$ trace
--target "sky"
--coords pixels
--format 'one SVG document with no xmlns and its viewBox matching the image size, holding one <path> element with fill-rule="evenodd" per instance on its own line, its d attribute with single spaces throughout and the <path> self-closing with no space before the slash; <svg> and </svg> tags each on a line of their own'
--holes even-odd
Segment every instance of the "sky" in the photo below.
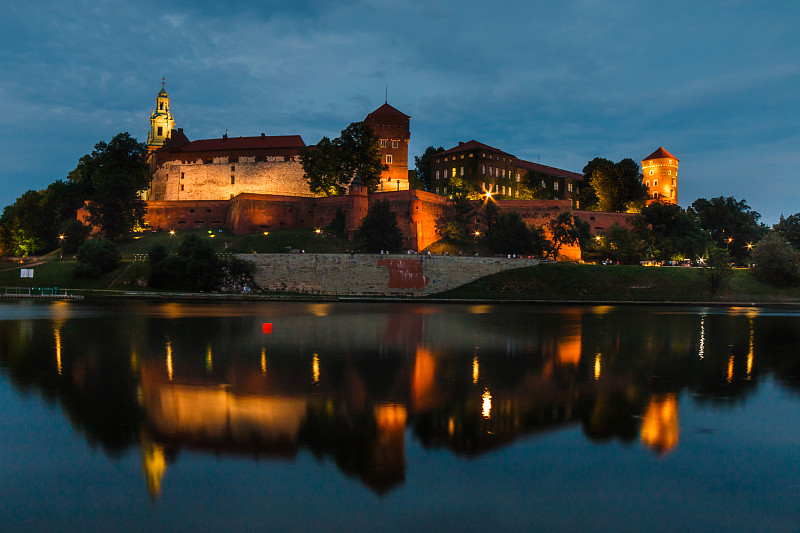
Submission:
<svg viewBox="0 0 800 533">
<path fill-rule="evenodd" d="M 619 0 L 501 1 L 341 0 L 113 1 L 44 0 L 5 3 L 0 18 L 0 206 L 8 205 L 28 189 L 41 189 L 68 174 L 94 145 L 125 130 L 144 143 L 149 129 L 149 117 L 164 76 L 175 120 L 190 139 L 260 135 L 301 135 L 307 145 L 334 136 L 387 101 L 411 117 L 410 164 L 429 145 L 449 147 L 474 139 L 531 161 L 579 172 L 594 157 L 641 160 L 661 145 L 679 159 L 678 202 L 684 208 L 700 197 L 732 196 L 745 201 L 770 225 L 800 210 L 800 181 L 796 164 L 800 143 L 800 3 L 796 0 Z"/>
</svg>

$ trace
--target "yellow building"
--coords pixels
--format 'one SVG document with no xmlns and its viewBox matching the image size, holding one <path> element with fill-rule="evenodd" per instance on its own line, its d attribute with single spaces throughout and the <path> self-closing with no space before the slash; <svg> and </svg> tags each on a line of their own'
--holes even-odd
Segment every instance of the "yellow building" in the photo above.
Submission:
<svg viewBox="0 0 800 533">
<path fill-rule="evenodd" d="M 677 204 L 677 197 L 678 159 L 663 148 L 660 147 L 641 162 L 643 175 L 643 182 L 648 190 L 648 205 L 656 201 L 667 204 Z"/>
<path fill-rule="evenodd" d="M 170 138 L 173 129 L 175 125 L 174 119 L 169 109 L 170 101 L 164 87 L 164 80 L 162 77 L 162 87 L 157 96 L 156 108 L 152 111 L 150 119 L 151 126 L 147 141 L 147 146 L 148 152 L 154 151 L 164 146 L 166 140 Z"/>
</svg>

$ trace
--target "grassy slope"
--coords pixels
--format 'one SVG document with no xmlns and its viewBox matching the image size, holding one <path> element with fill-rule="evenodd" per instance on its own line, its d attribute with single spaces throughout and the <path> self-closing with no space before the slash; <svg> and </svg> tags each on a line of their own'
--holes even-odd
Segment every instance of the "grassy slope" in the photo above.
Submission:
<svg viewBox="0 0 800 533">
<path fill-rule="evenodd" d="M 483 278 L 472 283 L 436 296 L 448 298 L 505 299 L 520 299 L 562 301 L 639 301 L 672 302 L 690 301 L 785 302 L 800 303 L 800 288 L 780 289 L 762 284 L 752 279 L 747 270 L 737 269 L 728 287 L 711 296 L 706 282 L 698 269 L 682 268 L 652 268 L 637 266 L 606 266 L 580 265 L 561 263 L 516 269 Z"/>
</svg>

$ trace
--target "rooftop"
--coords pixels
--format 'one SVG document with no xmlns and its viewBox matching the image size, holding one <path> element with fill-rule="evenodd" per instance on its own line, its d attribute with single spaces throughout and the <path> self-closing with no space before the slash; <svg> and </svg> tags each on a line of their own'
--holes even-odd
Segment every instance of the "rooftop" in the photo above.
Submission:
<svg viewBox="0 0 800 533">
<path fill-rule="evenodd" d="M 679 161 L 675 156 L 671 154 L 662 147 L 660 147 L 643 160 L 658 159 L 665 158 L 669 159 L 673 159 Z"/>
</svg>

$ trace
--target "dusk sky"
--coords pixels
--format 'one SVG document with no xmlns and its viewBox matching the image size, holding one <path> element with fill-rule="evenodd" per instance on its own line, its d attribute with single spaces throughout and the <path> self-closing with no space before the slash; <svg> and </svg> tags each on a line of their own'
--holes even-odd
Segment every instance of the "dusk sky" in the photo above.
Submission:
<svg viewBox="0 0 800 533">
<path fill-rule="evenodd" d="M 191 139 L 232 136 L 300 134 L 308 145 L 333 136 L 383 103 L 387 86 L 389 103 L 411 117 L 410 167 L 429 144 L 449 148 L 472 138 L 525 159 L 578 172 L 594 157 L 641 160 L 661 145 L 680 159 L 678 202 L 684 208 L 699 197 L 730 196 L 746 200 L 771 226 L 783 215 L 800 212 L 800 177 L 796 160 L 800 154 L 800 4 L 797 0 L 661 1 L 564 0 L 559 2 L 509 1 L 502 2 L 393 0 L 363 1 L 342 0 L 261 2 L 250 0 L 133 2 L 60 0 L 56 2 L 5 2 L 0 19 L 0 154 L 0 207 L 9 204 L 27 189 L 40 189 L 65 176 L 95 144 L 125 130 L 144 143 L 163 75 L 177 126 Z"/>
</svg>

